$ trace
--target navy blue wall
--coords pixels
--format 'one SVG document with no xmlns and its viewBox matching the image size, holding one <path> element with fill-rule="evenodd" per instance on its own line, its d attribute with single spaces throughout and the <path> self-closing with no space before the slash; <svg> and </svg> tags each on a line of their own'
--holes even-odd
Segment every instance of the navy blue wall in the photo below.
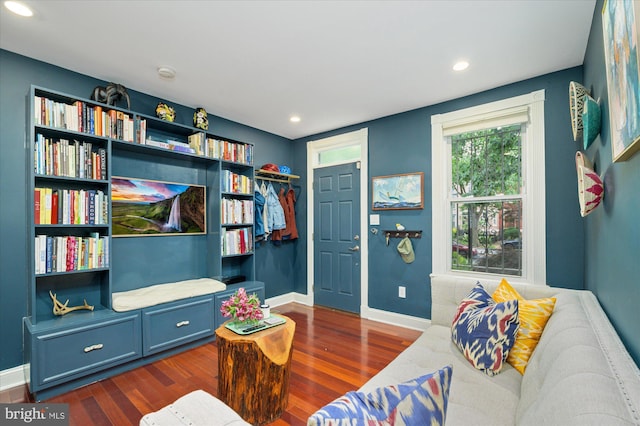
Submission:
<svg viewBox="0 0 640 426">
<path fill-rule="evenodd" d="M 605 193 L 602 205 L 584 219 L 586 242 L 586 258 L 585 265 L 586 287 L 595 293 L 631 354 L 636 363 L 640 365 L 640 335 L 638 331 L 640 296 L 640 222 L 640 152 L 624 162 L 612 163 L 611 139 L 610 135 L 608 101 L 602 25 L 602 1 L 599 0 L 596 5 L 588 47 L 584 63 L 584 84 L 595 99 L 599 98 L 602 109 L 602 126 L 600 135 L 587 150 L 587 157 L 593 161 L 597 173 L 604 177 Z"/>
<path fill-rule="evenodd" d="M 294 147 L 297 169 L 307 170 L 296 161 L 305 161 L 306 142 L 367 127 L 369 138 L 369 177 L 376 176 L 421 171 L 425 173 L 425 208 L 421 210 L 374 212 L 380 214 L 380 229 L 394 229 L 397 222 L 409 229 L 423 230 L 423 238 L 412 240 L 416 258 L 413 264 L 405 264 L 396 251 L 397 239 L 387 246 L 382 235 L 369 235 L 369 307 L 425 318 L 429 318 L 431 306 L 429 276 L 432 270 L 431 251 L 432 238 L 431 225 L 431 116 L 545 89 L 545 138 L 546 194 L 547 282 L 553 286 L 582 289 L 584 284 L 584 238 L 577 198 L 575 168 L 574 164 L 575 146 L 572 139 L 568 103 L 568 88 L 570 80 L 582 80 L 582 67 L 577 67 L 513 84 L 452 101 L 399 114 L 298 140 Z M 403 299 L 397 297 L 398 284 L 406 285 L 407 297 Z M 296 264 L 296 274 L 300 279 L 307 271 Z M 296 282 L 296 290 L 306 292 L 298 284 L 301 279 Z"/>
<path fill-rule="evenodd" d="M 27 264 L 32 258 L 26 248 L 27 227 L 26 218 L 26 188 L 27 174 L 25 153 L 26 101 L 31 84 L 88 99 L 93 88 L 105 82 L 0 49 L 0 311 L 0 371 L 23 364 L 21 320 L 26 314 L 26 296 L 28 283 Z M 166 261 L 164 269 L 155 269 L 156 273 L 167 279 L 200 274 L 207 269 L 202 257 L 195 256 L 199 261 L 189 264 L 193 252 L 205 248 L 204 237 L 162 237 L 163 245 L 158 245 L 158 238 L 139 238 L 127 243 L 120 239 L 114 243 L 114 248 L 118 247 L 135 253 L 121 251 L 113 257 L 113 276 L 118 285 L 126 287 L 127 269 L 122 262 L 144 252 L 152 258 L 172 256 L 180 260 L 178 265 Z M 255 166 L 267 163 L 292 164 L 291 140 L 220 118 L 209 115 L 210 131 L 222 137 L 255 144 Z M 266 283 L 266 296 L 271 297 L 292 291 L 294 276 L 291 261 L 296 243 L 292 242 L 278 247 L 265 243 L 256 252 L 256 277 Z M 155 157 L 151 159 L 161 171 L 136 170 L 127 171 L 122 162 L 114 172 L 120 175 L 148 177 L 155 173 L 157 179 L 203 184 L 203 170 L 190 170 L 190 165 L 176 160 L 172 162 Z M 134 111 L 153 115 L 159 99 L 128 89 Z M 176 108 L 178 122 L 190 125 L 194 108 L 179 105 L 169 100 L 163 100 Z"/>
</svg>

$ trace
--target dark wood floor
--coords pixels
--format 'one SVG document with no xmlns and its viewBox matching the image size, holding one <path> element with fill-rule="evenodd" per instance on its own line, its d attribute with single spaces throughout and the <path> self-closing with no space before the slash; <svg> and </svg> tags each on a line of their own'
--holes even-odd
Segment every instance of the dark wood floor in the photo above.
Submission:
<svg viewBox="0 0 640 426">
<path fill-rule="evenodd" d="M 277 307 L 274 311 L 288 316 L 296 321 L 288 406 L 281 418 L 269 425 L 273 426 L 294 425 L 306 425 L 307 418 L 319 408 L 348 391 L 357 389 L 393 359 L 421 334 L 417 331 L 362 319 L 355 315 L 319 307 L 309 307 L 293 303 Z M 137 425 L 144 414 L 161 408 L 193 390 L 202 389 L 217 396 L 217 348 L 214 342 L 81 388 L 49 400 L 50 403 L 69 403 L 70 426 L 99 425 Z M 0 402 L 27 402 L 25 388 L 19 387 L 0 393 Z"/>
</svg>

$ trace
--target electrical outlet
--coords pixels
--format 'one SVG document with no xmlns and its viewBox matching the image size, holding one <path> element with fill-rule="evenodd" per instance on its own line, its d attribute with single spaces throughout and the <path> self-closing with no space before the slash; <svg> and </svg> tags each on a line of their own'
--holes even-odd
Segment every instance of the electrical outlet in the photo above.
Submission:
<svg viewBox="0 0 640 426">
<path fill-rule="evenodd" d="M 399 286 L 398 289 L 398 297 L 401 298 L 406 298 L 406 287 L 404 286 Z"/>
</svg>

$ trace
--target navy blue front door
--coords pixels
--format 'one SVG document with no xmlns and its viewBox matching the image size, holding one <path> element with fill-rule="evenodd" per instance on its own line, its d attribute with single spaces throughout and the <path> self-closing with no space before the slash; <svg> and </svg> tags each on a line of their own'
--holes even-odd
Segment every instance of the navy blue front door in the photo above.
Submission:
<svg viewBox="0 0 640 426">
<path fill-rule="evenodd" d="M 314 303 L 320 305 L 360 314 L 360 301 L 361 289 L 360 276 L 361 270 L 360 263 L 360 171 L 356 162 L 340 165 L 314 169 Z"/>
</svg>

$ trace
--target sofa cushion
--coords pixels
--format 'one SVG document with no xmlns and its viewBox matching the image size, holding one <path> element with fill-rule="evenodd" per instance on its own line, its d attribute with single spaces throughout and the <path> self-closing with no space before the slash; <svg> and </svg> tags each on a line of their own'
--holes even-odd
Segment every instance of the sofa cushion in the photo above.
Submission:
<svg viewBox="0 0 640 426">
<path fill-rule="evenodd" d="M 497 302 L 505 302 L 509 300 L 518 300 L 518 313 L 520 326 L 517 333 L 515 342 L 508 355 L 507 362 L 523 375 L 531 355 L 536 347 L 544 329 L 546 324 L 553 312 L 556 301 L 554 297 L 529 300 L 524 299 L 508 282 L 506 279 L 502 279 L 498 287 L 492 295 L 492 298 Z"/>
<path fill-rule="evenodd" d="M 479 282 L 467 297 L 462 300 L 454 317 L 451 328 L 453 340 L 470 363 L 476 368 L 491 376 L 499 373 L 515 340 L 519 325 L 518 314 L 518 300 L 496 303 L 484 289 Z"/>
<path fill-rule="evenodd" d="M 437 371 L 400 384 L 387 386 L 375 389 L 368 393 L 360 392 L 349 392 L 319 410 L 308 419 L 307 426 L 336 426 L 344 424 L 369 426 L 384 425 L 406 425 L 421 424 L 444 425 L 452 372 L 452 366 L 447 366 Z"/>
</svg>

